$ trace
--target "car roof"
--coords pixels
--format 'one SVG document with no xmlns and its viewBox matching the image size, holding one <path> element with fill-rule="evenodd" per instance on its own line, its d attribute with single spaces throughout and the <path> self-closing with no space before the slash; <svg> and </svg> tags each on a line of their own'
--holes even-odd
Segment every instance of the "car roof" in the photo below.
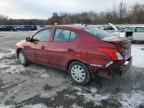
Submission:
<svg viewBox="0 0 144 108">
<path fill-rule="evenodd" d="M 60 27 L 69 29 L 82 30 L 83 30 L 88 26 L 84 25 L 52 25 L 50 26 L 45 27 L 42 29 L 45 29 L 50 27 L 54 27 L 59 28 Z"/>
<path fill-rule="evenodd" d="M 129 26 L 127 27 L 132 28 L 135 27 L 133 28 L 140 27 L 144 27 L 144 25 L 131 25 L 133 26 Z"/>
</svg>

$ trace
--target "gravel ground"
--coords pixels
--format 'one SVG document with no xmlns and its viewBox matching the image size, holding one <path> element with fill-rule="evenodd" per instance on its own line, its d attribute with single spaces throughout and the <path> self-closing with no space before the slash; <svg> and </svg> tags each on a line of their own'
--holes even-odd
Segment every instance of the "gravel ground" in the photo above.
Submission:
<svg viewBox="0 0 144 108">
<path fill-rule="evenodd" d="M 18 62 L 15 55 L 15 43 L 23 39 L 27 36 L 31 34 L 31 32 L 0 32 L 0 108 L 144 108 L 144 66 L 142 63 L 144 51 L 144 45 L 132 45 L 132 52 L 134 55 L 134 63 L 130 70 L 122 76 L 118 76 L 113 79 L 106 79 L 98 77 L 93 80 L 90 85 L 86 86 L 82 86 L 76 85 L 71 82 L 66 74 L 62 71 L 54 69 L 40 65 L 35 64 L 31 64 L 27 67 L 21 66 Z M 135 52 L 140 51 L 137 53 Z"/>
</svg>

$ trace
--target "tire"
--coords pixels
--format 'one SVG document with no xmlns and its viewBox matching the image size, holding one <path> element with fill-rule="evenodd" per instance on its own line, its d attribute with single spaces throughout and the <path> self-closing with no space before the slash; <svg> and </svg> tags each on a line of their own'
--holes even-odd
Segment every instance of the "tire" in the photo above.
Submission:
<svg viewBox="0 0 144 108">
<path fill-rule="evenodd" d="M 87 65 L 84 64 L 80 62 L 74 61 L 76 62 L 72 62 L 69 66 L 68 72 L 69 72 L 70 77 L 73 82 L 81 85 L 85 85 L 89 83 L 90 82 L 92 77 L 91 78 L 91 73 Z"/>
<path fill-rule="evenodd" d="M 19 50 L 21 51 L 18 51 L 18 59 L 21 65 L 22 64 L 23 66 L 27 66 L 28 64 L 28 62 L 26 58 L 23 50 Z"/>
</svg>

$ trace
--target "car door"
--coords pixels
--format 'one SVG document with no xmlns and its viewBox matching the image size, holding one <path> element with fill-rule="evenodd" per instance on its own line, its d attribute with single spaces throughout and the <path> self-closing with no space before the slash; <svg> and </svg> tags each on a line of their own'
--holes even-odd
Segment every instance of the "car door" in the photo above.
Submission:
<svg viewBox="0 0 144 108">
<path fill-rule="evenodd" d="M 133 39 L 136 40 L 140 41 L 144 41 L 144 27 L 136 27 L 136 29 L 134 33 L 133 34 Z"/>
<path fill-rule="evenodd" d="M 34 44 L 34 48 L 36 60 L 36 62 L 38 62 L 42 64 L 47 64 L 48 62 L 48 49 L 50 41 L 51 32 L 51 28 L 46 28 L 48 29 L 44 29 L 35 34 L 32 38 L 32 40 Z"/>
<path fill-rule="evenodd" d="M 35 52 L 35 44 L 33 42 L 27 41 L 27 44 L 24 45 L 24 52 L 28 60 L 32 61 L 36 61 Z"/>
<path fill-rule="evenodd" d="M 80 40 L 80 37 L 78 33 L 76 32 L 61 28 L 57 28 L 56 30 L 55 28 L 55 31 L 52 43 L 51 43 L 49 48 L 48 55 L 50 59 L 49 60 L 49 64 L 55 66 L 59 68 L 64 68 L 66 63 L 72 56 L 73 55 Z"/>
</svg>

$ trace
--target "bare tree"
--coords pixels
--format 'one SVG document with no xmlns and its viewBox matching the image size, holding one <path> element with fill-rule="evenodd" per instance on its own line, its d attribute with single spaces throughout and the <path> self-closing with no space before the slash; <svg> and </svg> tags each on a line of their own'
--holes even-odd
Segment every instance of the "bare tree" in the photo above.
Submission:
<svg viewBox="0 0 144 108">
<path fill-rule="evenodd" d="M 63 20 L 63 24 L 71 24 L 71 19 L 69 15 L 68 15 L 64 17 Z"/>
<path fill-rule="evenodd" d="M 123 0 L 121 3 L 120 1 L 119 8 L 119 17 L 121 18 L 126 17 L 127 13 L 127 7 L 125 2 L 124 4 Z"/>
<path fill-rule="evenodd" d="M 131 19 L 132 23 L 144 23 L 144 19 L 143 21 L 144 17 L 144 5 L 142 5 L 138 3 L 137 3 L 133 5 L 131 11 Z"/>
</svg>

